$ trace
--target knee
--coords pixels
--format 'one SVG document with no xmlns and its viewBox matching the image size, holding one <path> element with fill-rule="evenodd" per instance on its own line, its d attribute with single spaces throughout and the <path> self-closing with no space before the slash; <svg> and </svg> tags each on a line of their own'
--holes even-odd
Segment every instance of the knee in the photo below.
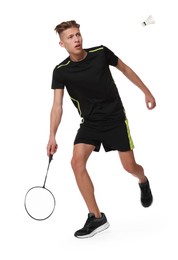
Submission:
<svg viewBox="0 0 178 260">
<path fill-rule="evenodd" d="M 77 168 L 78 162 L 78 160 L 74 157 L 72 157 L 71 162 L 71 166 L 73 170 Z"/>
<path fill-rule="evenodd" d="M 71 160 L 71 166 L 75 174 L 76 173 L 83 171 L 83 170 L 85 167 L 84 163 L 81 161 L 83 160 L 81 160 L 77 157 L 73 156 L 73 158 Z"/>
</svg>

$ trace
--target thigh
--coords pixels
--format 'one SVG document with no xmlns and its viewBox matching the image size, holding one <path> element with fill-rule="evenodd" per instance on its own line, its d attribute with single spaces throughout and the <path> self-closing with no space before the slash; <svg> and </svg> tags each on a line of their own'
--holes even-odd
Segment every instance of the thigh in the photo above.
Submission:
<svg viewBox="0 0 178 260">
<path fill-rule="evenodd" d="M 123 152 L 119 152 L 120 159 L 123 166 L 125 168 L 131 167 L 135 165 L 136 163 L 133 151 L 131 150 L 129 151 Z"/>
<path fill-rule="evenodd" d="M 76 144 L 74 145 L 73 154 L 73 159 L 78 160 L 80 160 L 82 162 L 87 162 L 88 159 L 92 152 L 95 148 L 95 146 L 93 145 L 82 143 L 78 143 L 80 144 Z"/>
</svg>

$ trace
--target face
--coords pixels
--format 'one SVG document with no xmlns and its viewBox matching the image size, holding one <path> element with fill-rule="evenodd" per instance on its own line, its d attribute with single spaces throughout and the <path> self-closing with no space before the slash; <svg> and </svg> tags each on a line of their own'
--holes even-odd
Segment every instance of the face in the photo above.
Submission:
<svg viewBox="0 0 178 260">
<path fill-rule="evenodd" d="M 72 27 L 72 28 L 67 29 L 61 33 L 60 38 L 60 46 L 65 48 L 69 54 L 76 55 L 80 54 L 82 51 L 82 37 L 80 32 L 78 28 L 76 28 Z"/>
</svg>

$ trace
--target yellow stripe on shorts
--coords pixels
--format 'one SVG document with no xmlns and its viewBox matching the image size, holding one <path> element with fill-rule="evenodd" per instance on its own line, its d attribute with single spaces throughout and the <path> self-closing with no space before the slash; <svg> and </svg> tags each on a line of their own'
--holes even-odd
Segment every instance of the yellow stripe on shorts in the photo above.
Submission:
<svg viewBox="0 0 178 260">
<path fill-rule="evenodd" d="M 129 126 L 128 121 L 126 118 L 125 122 L 127 130 L 128 137 L 130 146 L 130 149 L 133 150 L 134 148 L 134 144 L 131 136 Z"/>
</svg>

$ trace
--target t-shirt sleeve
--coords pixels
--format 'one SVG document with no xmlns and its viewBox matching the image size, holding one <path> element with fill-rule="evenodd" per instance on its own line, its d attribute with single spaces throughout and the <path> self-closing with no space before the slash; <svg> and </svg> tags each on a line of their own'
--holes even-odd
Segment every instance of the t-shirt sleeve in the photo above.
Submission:
<svg viewBox="0 0 178 260">
<path fill-rule="evenodd" d="M 116 66 L 118 62 L 118 58 L 111 50 L 104 46 L 102 47 L 104 47 L 104 51 L 105 53 L 106 59 L 109 65 Z"/>
<path fill-rule="evenodd" d="M 63 82 L 62 76 L 60 74 L 57 68 L 56 67 L 53 71 L 52 79 L 52 83 L 51 88 L 54 89 L 64 89 L 65 84 Z"/>
</svg>

